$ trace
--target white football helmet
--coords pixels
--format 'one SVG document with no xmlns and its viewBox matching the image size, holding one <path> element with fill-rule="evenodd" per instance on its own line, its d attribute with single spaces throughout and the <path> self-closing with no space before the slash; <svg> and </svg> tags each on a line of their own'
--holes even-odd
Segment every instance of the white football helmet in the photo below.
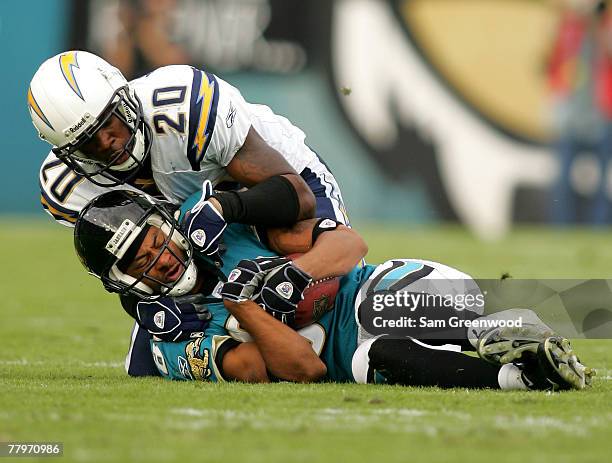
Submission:
<svg viewBox="0 0 612 463">
<path fill-rule="evenodd" d="M 32 121 L 42 139 L 53 145 L 56 156 L 77 173 L 102 186 L 115 186 L 127 182 L 136 174 L 150 152 L 151 129 L 144 119 L 141 102 L 120 71 L 96 55 L 83 51 L 66 51 L 46 60 L 39 68 L 32 79 L 28 92 L 28 105 Z M 91 158 L 80 150 L 114 114 L 129 128 L 130 136 L 123 148 L 111 154 L 106 162 Z M 129 155 L 125 161 L 116 164 L 126 151 Z"/>
</svg>

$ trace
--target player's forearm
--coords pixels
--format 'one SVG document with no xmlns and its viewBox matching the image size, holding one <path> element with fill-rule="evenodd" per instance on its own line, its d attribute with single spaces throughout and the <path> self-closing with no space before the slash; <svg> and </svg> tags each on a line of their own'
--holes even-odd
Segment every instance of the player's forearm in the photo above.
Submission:
<svg viewBox="0 0 612 463">
<path fill-rule="evenodd" d="M 246 330 L 253 338 L 265 362 L 267 368 L 274 376 L 286 380 L 300 382 L 307 382 L 316 381 L 326 374 L 326 367 L 313 350 L 310 343 L 296 332 L 272 317 L 251 301 L 247 301 L 240 303 L 235 303 L 225 300 L 225 305 L 228 310 L 239 322 L 242 328 Z"/>
<path fill-rule="evenodd" d="M 248 187 L 248 190 L 241 192 L 224 192 L 217 195 L 223 209 L 223 215 L 228 222 L 237 222 L 272 227 L 287 226 L 303 219 L 314 217 L 316 205 L 314 194 L 302 178 L 279 152 L 273 148 L 251 127 L 243 144 L 225 170 L 239 183 Z"/>
<path fill-rule="evenodd" d="M 285 174 L 271 177 L 243 191 L 238 191 L 219 192 L 215 194 L 216 206 L 228 223 L 234 222 L 271 227 L 287 226 L 305 218 L 313 217 L 315 201 L 313 193 L 298 174 Z"/>
<path fill-rule="evenodd" d="M 289 228 L 274 228 L 267 231 L 268 244 L 271 249 L 281 255 L 290 255 L 296 253 L 304 253 L 303 255 L 294 259 L 294 263 L 302 270 L 312 276 L 314 280 L 335 276 L 340 276 L 349 272 L 368 252 L 368 248 L 365 242 L 357 232 L 343 225 L 338 225 L 338 228 L 319 234 L 313 247 L 313 231 L 319 219 L 312 219 L 299 222 Z"/>
<path fill-rule="evenodd" d="M 294 264 L 299 268 L 310 275 L 315 280 L 331 277 L 344 275 L 351 271 L 363 257 L 367 254 L 368 248 L 365 242 L 358 234 L 348 227 L 341 225 L 335 230 L 321 234 L 312 249 L 294 260 Z"/>
</svg>

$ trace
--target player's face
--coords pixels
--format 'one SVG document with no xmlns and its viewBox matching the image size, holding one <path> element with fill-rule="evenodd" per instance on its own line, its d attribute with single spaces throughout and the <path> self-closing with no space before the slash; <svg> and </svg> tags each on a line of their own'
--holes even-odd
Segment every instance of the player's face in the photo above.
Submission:
<svg viewBox="0 0 612 463">
<path fill-rule="evenodd" d="M 89 158 L 105 164 L 120 165 L 128 159 L 131 147 L 126 146 L 131 136 L 129 129 L 116 115 L 112 114 L 102 125 L 102 126 L 89 141 L 80 147 L 80 151 Z"/>
<path fill-rule="evenodd" d="M 185 268 L 181 261 L 185 262 L 186 254 L 177 244 L 170 240 L 166 248 L 162 249 L 167 238 L 166 234 L 159 228 L 151 226 L 147 232 L 133 260 L 128 267 L 126 273 L 134 278 L 139 279 L 144 275 L 143 282 L 152 288 L 155 292 L 159 292 L 161 288 L 160 282 L 166 284 L 171 284 L 175 282 L 183 275 Z"/>
</svg>

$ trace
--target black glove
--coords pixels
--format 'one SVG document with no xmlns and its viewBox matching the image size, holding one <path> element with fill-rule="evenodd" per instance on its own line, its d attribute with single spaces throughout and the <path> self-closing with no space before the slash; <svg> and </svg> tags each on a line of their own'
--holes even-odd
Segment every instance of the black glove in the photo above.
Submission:
<svg viewBox="0 0 612 463">
<path fill-rule="evenodd" d="M 228 280 L 222 287 L 220 292 L 223 298 L 236 302 L 240 302 L 252 299 L 259 294 L 260 289 L 266 276 L 269 272 L 290 262 L 286 257 L 260 257 L 250 260 L 241 260 L 228 276 Z"/>
<path fill-rule="evenodd" d="M 303 293 L 306 288 L 312 281 L 312 277 L 298 268 L 290 261 L 280 267 L 271 271 L 265 276 L 261 290 L 258 295 L 254 298 L 254 302 L 260 305 L 269 313 L 281 322 L 290 326 L 294 325 L 296 312 L 298 303 L 303 299 Z"/>
<path fill-rule="evenodd" d="M 199 334 L 205 331 L 212 316 L 204 303 L 206 299 L 203 295 L 197 294 L 173 298 L 164 297 L 151 301 L 138 301 L 136 308 L 136 317 L 138 324 L 156 338 L 160 340 L 173 342 L 188 339 L 195 333 Z"/>
</svg>

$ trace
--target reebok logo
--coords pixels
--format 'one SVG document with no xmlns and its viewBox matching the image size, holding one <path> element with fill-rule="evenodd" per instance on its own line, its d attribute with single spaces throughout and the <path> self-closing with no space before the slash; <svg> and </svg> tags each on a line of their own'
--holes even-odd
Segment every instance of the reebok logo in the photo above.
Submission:
<svg viewBox="0 0 612 463">
<path fill-rule="evenodd" d="M 237 269 L 235 269 L 231 271 L 228 277 L 228 282 L 232 282 L 236 281 L 241 274 L 241 271 Z"/>
<path fill-rule="evenodd" d="M 230 101 L 230 109 L 227 117 L 226 118 L 226 125 L 227 129 L 232 127 L 234 123 L 237 110 L 232 104 Z"/>
<path fill-rule="evenodd" d="M 279 284 L 276 288 L 276 292 L 283 297 L 283 298 L 288 299 L 292 296 L 293 292 L 293 286 L 288 282 L 284 282 Z"/>
<path fill-rule="evenodd" d="M 196 230 L 192 232 L 190 236 L 193 242 L 200 247 L 204 247 L 206 242 L 206 234 L 204 230 L 200 229 L 196 229 Z"/>
<path fill-rule="evenodd" d="M 154 316 L 154 320 L 153 318 L 154 323 L 158 328 L 163 329 L 165 324 L 165 312 L 163 311 L 158 311 Z"/>
<path fill-rule="evenodd" d="M 326 219 L 322 221 L 321 221 L 319 225 L 320 228 L 335 228 L 336 226 L 336 222 L 330 219 Z"/>
</svg>

